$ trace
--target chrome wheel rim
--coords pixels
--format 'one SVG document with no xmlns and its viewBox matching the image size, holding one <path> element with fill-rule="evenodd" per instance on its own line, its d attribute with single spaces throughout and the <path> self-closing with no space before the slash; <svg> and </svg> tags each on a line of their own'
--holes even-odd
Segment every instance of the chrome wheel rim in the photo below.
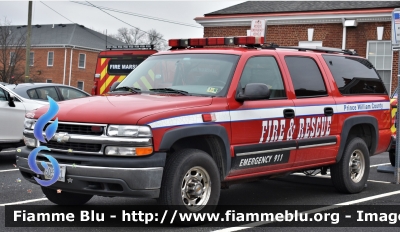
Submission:
<svg viewBox="0 0 400 232">
<path fill-rule="evenodd" d="M 196 212 L 202 209 L 207 203 L 210 197 L 211 191 L 211 182 L 210 177 L 207 171 L 201 167 L 197 166 L 189 169 L 183 178 L 181 186 L 181 191 L 182 201 L 185 206 L 192 212 Z"/>
<path fill-rule="evenodd" d="M 365 160 L 363 154 L 360 150 L 356 149 L 358 150 L 353 151 L 350 157 L 349 165 L 350 175 L 351 180 L 356 183 L 360 182 L 364 175 L 365 169 Z"/>
</svg>

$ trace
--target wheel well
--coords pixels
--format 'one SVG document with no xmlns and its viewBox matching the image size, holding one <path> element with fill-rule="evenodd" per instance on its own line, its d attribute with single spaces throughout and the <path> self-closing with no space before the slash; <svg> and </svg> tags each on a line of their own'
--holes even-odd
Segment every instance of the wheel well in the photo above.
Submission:
<svg viewBox="0 0 400 232">
<path fill-rule="evenodd" d="M 377 139 L 375 135 L 375 131 L 374 127 L 370 124 L 359 124 L 355 125 L 350 129 L 348 138 L 346 142 L 346 144 L 350 142 L 353 138 L 358 137 L 359 137 L 364 140 L 370 152 L 371 152 L 372 145 L 372 140 L 373 142 L 376 138 Z M 369 154 L 372 155 L 371 153 Z"/>
<path fill-rule="evenodd" d="M 225 179 L 224 174 L 226 170 L 224 170 L 223 161 L 222 157 L 226 152 L 224 144 L 221 138 L 217 136 L 213 135 L 197 135 L 199 136 L 194 136 L 183 138 L 178 140 L 173 144 L 168 152 L 167 158 L 175 151 L 184 149 L 189 148 L 202 150 L 211 156 L 216 163 L 218 167 L 221 179 Z"/>
</svg>

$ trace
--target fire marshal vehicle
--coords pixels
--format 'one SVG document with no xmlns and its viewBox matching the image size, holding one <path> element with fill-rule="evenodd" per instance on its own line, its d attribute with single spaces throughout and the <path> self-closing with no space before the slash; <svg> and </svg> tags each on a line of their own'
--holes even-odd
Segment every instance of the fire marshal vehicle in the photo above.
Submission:
<svg viewBox="0 0 400 232">
<path fill-rule="evenodd" d="M 101 51 L 98 56 L 94 78 L 94 85 L 91 94 L 94 95 L 100 95 L 108 92 L 113 83 L 117 81 L 121 81 L 134 69 L 149 56 L 157 52 L 157 50 L 154 50 L 154 45 L 120 45 L 116 46 L 107 46 L 107 50 Z"/>
<path fill-rule="evenodd" d="M 53 138 L 43 145 L 52 149 L 45 153 L 54 157 L 60 163 L 61 170 L 59 181 L 42 189 L 49 200 L 57 204 L 85 204 L 93 195 L 147 198 L 158 198 L 161 205 L 180 206 L 184 212 L 209 212 L 218 203 L 221 189 L 238 182 L 280 176 L 293 173 L 319 170 L 323 174 L 329 174 L 336 189 L 344 193 L 359 193 L 364 189 L 370 170 L 370 156 L 389 150 L 391 142 L 391 121 L 389 97 L 380 77 L 369 61 L 351 51 L 331 48 L 319 48 L 283 47 L 273 44 L 263 43 L 263 37 L 220 37 L 189 39 L 174 39 L 169 41 L 170 50 L 154 54 L 146 59 L 121 82 L 114 85 L 107 94 L 59 103 L 57 131 Z M 36 184 L 34 177 L 45 179 L 45 175 L 37 175 L 29 168 L 27 159 L 31 150 L 40 145 L 33 135 L 33 128 L 38 118 L 49 110 L 44 107 L 26 115 L 24 133 L 26 146 L 22 147 L 17 155 L 17 165 L 24 178 Z M 35 161 L 48 161 L 41 152 Z"/>
</svg>

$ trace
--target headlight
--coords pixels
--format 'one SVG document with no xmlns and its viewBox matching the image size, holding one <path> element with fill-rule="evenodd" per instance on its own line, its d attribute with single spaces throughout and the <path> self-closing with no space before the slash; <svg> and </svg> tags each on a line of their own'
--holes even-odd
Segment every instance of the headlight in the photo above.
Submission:
<svg viewBox="0 0 400 232">
<path fill-rule="evenodd" d="M 34 129 L 34 126 L 36 122 L 36 120 L 34 119 L 25 118 L 24 123 L 24 128 L 27 129 Z"/>
<path fill-rule="evenodd" d="M 121 147 L 111 146 L 107 146 L 105 150 L 105 154 L 107 155 L 114 156 L 143 156 L 152 154 L 153 150 L 152 147 Z"/>
<path fill-rule="evenodd" d="M 32 138 L 26 137 L 24 135 L 24 142 L 26 146 L 31 147 L 37 147 L 38 143 L 37 145 L 37 140 Z"/>
<path fill-rule="evenodd" d="M 107 135 L 109 136 L 128 137 L 152 137 L 152 133 L 150 127 L 146 126 L 141 126 L 123 125 L 109 125 L 107 129 Z"/>
</svg>

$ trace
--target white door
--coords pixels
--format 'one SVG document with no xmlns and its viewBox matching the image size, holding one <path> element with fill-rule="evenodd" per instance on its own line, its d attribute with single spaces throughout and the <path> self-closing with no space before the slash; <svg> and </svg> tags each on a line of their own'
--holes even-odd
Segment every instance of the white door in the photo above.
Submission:
<svg viewBox="0 0 400 232">
<path fill-rule="evenodd" d="M 23 139 L 24 120 L 25 114 L 25 108 L 22 102 L 20 102 L 17 98 L 14 102 L 16 107 L 10 107 L 8 103 L 8 91 L 0 87 L 0 143 L 9 142 L 16 142 Z"/>
</svg>

